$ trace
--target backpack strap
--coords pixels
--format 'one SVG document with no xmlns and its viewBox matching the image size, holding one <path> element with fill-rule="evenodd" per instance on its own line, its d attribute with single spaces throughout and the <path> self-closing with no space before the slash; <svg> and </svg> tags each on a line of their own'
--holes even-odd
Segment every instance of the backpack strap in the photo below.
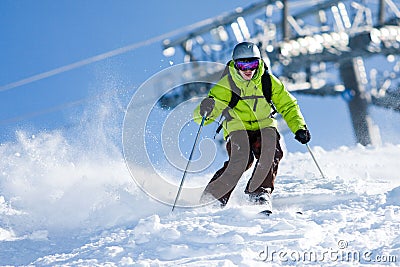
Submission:
<svg viewBox="0 0 400 267">
<path fill-rule="evenodd" d="M 277 112 L 277 110 L 275 106 L 272 101 L 272 83 L 270 75 L 268 70 L 269 70 L 267 66 L 264 61 L 264 66 L 265 70 L 261 78 L 263 94 L 266 100 L 270 105 L 273 110 L 269 116 L 272 118 Z"/>
<path fill-rule="evenodd" d="M 242 99 L 240 95 L 240 90 L 236 85 L 234 82 L 230 72 L 228 72 L 228 78 L 229 84 L 232 94 L 230 102 L 228 103 L 228 107 L 226 108 L 222 111 L 222 115 L 228 120 L 231 120 L 232 118 L 228 111 L 230 110 L 228 109 L 232 109 L 237 105 L 238 101 Z"/>
<path fill-rule="evenodd" d="M 229 110 L 234 108 L 237 104 L 240 99 L 242 99 L 240 95 L 240 90 L 236 85 L 233 80 L 233 79 L 229 70 L 229 65 L 231 61 L 229 61 L 226 65 L 224 72 L 223 71 L 222 77 L 227 76 L 229 84 L 230 89 L 232 93 L 232 95 L 227 107 L 222 111 L 222 116 L 228 121 L 232 119 L 231 115 L 229 114 Z M 216 135 L 217 133 L 218 135 L 222 128 L 222 122 L 221 122 L 218 127 L 216 131 Z"/>
</svg>

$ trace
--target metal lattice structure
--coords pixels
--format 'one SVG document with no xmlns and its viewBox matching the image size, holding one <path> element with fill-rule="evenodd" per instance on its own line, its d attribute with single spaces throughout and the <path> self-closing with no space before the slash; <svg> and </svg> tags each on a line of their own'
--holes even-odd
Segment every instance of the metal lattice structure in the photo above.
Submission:
<svg viewBox="0 0 400 267">
<path fill-rule="evenodd" d="M 324 96 L 340 94 L 347 100 L 357 142 L 365 145 L 373 143 L 375 137 L 371 121 L 368 114 L 368 105 L 376 105 L 400 112 L 400 59 L 400 19 L 399 2 L 388 0 L 320 1 L 316 5 L 314 1 L 265 0 L 220 16 L 210 20 L 202 26 L 174 39 L 163 40 L 164 55 L 169 56 L 174 55 L 177 48 L 181 49 L 184 62 L 207 61 L 215 61 L 225 63 L 230 59 L 232 47 L 237 43 L 243 41 L 252 41 L 258 45 L 272 72 L 280 78 L 292 93 Z M 173 106 L 195 95 L 204 95 L 210 86 L 206 84 L 191 84 L 182 86 L 178 92 L 164 96 L 160 103 L 164 106 Z M 214 79 L 219 78 L 217 71 Z M 195 67 L 192 71 L 196 73 Z"/>
</svg>

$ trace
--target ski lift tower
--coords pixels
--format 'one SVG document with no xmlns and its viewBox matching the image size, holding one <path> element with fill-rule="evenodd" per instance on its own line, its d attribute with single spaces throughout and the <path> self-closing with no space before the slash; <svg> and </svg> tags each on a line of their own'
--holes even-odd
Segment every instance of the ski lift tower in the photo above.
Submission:
<svg viewBox="0 0 400 267">
<path fill-rule="evenodd" d="M 179 47 L 184 62 L 211 61 L 225 63 L 230 57 L 232 47 L 237 43 L 243 41 L 251 41 L 257 44 L 274 73 L 278 75 L 291 93 L 298 94 L 323 96 L 341 95 L 347 101 L 357 143 L 364 145 L 373 144 L 381 141 L 379 135 L 368 113 L 368 106 L 375 105 L 400 112 L 400 59 L 400 19 L 399 2 L 392 0 L 341 0 L 310 1 L 298 0 L 265 0 L 214 18 L 207 23 L 184 34 L 163 41 L 164 55 L 173 56 Z M 165 95 L 161 100 L 161 105 L 171 107 L 196 95 L 205 95 L 208 84 L 190 84 L 182 86 L 175 94 Z M 379 63 L 371 66 L 371 61 Z M 215 80 L 219 77 L 216 71 Z"/>
</svg>

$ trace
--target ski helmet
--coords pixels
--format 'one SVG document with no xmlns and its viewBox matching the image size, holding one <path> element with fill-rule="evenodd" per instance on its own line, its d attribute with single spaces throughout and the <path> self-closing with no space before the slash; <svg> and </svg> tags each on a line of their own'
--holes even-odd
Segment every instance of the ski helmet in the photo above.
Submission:
<svg viewBox="0 0 400 267">
<path fill-rule="evenodd" d="M 241 59 L 246 58 L 261 58 L 261 54 L 259 49 L 254 43 L 248 42 L 241 42 L 234 47 L 232 56 L 233 60 Z"/>
</svg>

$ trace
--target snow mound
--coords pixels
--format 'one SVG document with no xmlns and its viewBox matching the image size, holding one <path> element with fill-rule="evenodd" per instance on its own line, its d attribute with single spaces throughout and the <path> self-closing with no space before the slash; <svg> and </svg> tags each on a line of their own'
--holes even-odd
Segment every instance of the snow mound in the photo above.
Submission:
<svg viewBox="0 0 400 267">
<path fill-rule="evenodd" d="M 92 147 L 84 148 L 68 141 L 60 132 L 30 136 L 20 133 L 18 142 L 0 145 L 0 152 L 3 159 L 0 166 L 0 261 L 0 265 L 74 266 L 257 266 L 289 264 L 326 265 L 335 266 L 338 262 L 393 263 L 400 251 L 400 205 L 400 179 L 397 169 L 400 146 L 387 144 L 381 147 L 343 147 L 329 152 L 317 147 L 312 148 L 328 179 L 321 177 L 309 154 L 299 153 L 288 153 L 281 164 L 273 197 L 274 213 L 269 217 L 258 215 L 255 209 L 247 205 L 243 191 L 251 169 L 244 175 L 226 208 L 222 210 L 205 207 L 190 209 L 177 209 L 173 214 L 170 207 L 151 199 L 137 187 L 129 175 L 122 156 L 117 149 L 98 150 Z"/>
</svg>

